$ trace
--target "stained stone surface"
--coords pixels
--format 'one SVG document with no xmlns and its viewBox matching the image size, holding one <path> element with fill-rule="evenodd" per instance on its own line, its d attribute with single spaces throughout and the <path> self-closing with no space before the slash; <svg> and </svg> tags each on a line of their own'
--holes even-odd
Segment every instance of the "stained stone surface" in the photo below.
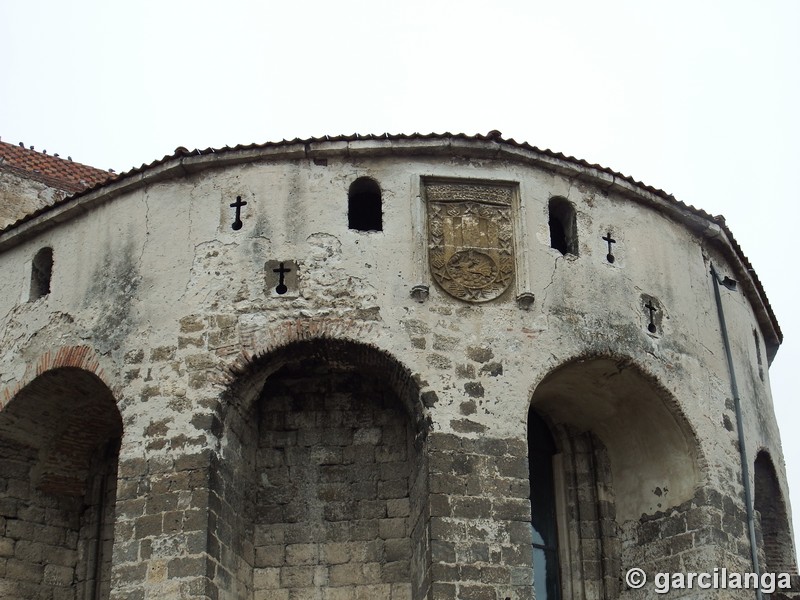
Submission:
<svg viewBox="0 0 800 600">
<path fill-rule="evenodd" d="M 780 341 L 779 329 L 748 264 L 723 224 L 650 188 L 571 159 L 497 139 L 409 137 L 311 141 L 174 157 L 69 200 L 0 235 L 0 596 L 60 600 L 92 597 L 121 599 L 313 600 L 527 600 L 534 594 L 527 423 L 531 409 L 546 422 L 558 449 L 554 474 L 561 590 L 565 599 L 660 598 L 653 588 L 627 589 L 623 575 L 634 566 L 648 573 L 751 569 L 733 403 L 709 272 L 711 265 L 739 281 L 738 291 L 722 294 L 743 406 L 745 439 L 757 506 L 758 552 L 767 567 L 795 570 L 785 471 L 766 369 Z M 359 176 L 375 179 L 382 193 L 382 231 L 348 230 L 348 188 Z M 574 207 L 578 254 L 563 254 L 551 245 L 548 204 L 556 196 Z M 31 299 L 31 260 L 45 246 L 54 250 L 50 293 Z M 752 598 L 752 592 L 693 590 L 685 598 Z M 235 197 L 244 198 L 241 229 L 231 229 Z M 285 294 L 276 293 L 281 262 L 288 269 Z M 657 307 L 652 333 L 647 302 Z M 607 261 L 609 233 L 615 260 Z"/>
</svg>

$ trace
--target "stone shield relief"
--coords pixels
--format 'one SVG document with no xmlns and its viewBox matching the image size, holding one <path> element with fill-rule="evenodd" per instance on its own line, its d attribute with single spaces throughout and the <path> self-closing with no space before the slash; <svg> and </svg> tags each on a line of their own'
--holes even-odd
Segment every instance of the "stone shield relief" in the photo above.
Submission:
<svg viewBox="0 0 800 600">
<path fill-rule="evenodd" d="M 508 184 L 442 181 L 425 181 L 424 185 L 428 222 L 429 263 L 433 277 L 440 287 L 451 295 L 461 300 L 478 303 L 492 300 L 503 294 L 514 279 L 514 251 L 512 217 L 512 208 L 515 186 Z"/>
</svg>

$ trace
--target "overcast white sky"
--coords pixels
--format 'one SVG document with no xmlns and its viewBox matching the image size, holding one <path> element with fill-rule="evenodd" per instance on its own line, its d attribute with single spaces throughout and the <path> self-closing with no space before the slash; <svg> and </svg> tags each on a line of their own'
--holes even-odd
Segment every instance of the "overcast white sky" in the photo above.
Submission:
<svg viewBox="0 0 800 600">
<path fill-rule="evenodd" d="M 176 147 L 201 148 L 341 133 L 481 132 L 498 129 L 506 136 L 578 157 L 630 175 L 713 214 L 723 214 L 763 282 L 786 338 L 770 373 L 791 485 L 796 530 L 800 521 L 800 415 L 791 375 L 800 358 L 800 311 L 794 304 L 799 285 L 796 263 L 800 121 L 800 2 L 792 0 L 728 1 L 513 1 L 295 2 L 148 0 L 134 2 L 73 0 L 1 0 L 2 75 L 0 79 L 0 137 L 5 141 L 30 145 L 98 167 L 122 171 L 172 153 Z"/>
</svg>

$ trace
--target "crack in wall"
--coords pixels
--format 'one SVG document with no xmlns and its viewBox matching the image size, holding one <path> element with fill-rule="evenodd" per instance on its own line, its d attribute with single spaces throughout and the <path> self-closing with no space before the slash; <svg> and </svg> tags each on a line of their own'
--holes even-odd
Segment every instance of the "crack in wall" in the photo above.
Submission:
<svg viewBox="0 0 800 600">
<path fill-rule="evenodd" d="M 543 297 L 542 306 L 546 306 L 547 296 L 547 291 L 550 286 L 554 283 L 554 279 L 557 268 L 559 258 L 563 257 L 555 257 L 553 270 L 551 274 L 550 281 L 543 289 Z"/>
<path fill-rule="evenodd" d="M 141 273 L 143 269 L 143 260 L 150 230 L 150 210 L 148 192 L 144 192 L 143 197 L 143 201 L 145 205 L 145 236 L 142 243 L 141 251 L 138 258 L 138 272 Z"/>
</svg>

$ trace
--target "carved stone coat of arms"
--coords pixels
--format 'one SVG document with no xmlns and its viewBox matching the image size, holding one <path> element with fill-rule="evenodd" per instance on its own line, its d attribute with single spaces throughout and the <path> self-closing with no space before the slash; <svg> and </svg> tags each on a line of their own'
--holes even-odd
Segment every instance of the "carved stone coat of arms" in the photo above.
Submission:
<svg viewBox="0 0 800 600">
<path fill-rule="evenodd" d="M 510 286 L 514 276 L 514 251 L 512 217 L 512 204 L 515 188 L 509 184 L 427 180 L 424 185 L 428 222 L 429 261 L 433 279 L 449 294 L 459 299 L 471 302 L 485 302 L 499 297 Z"/>
</svg>

